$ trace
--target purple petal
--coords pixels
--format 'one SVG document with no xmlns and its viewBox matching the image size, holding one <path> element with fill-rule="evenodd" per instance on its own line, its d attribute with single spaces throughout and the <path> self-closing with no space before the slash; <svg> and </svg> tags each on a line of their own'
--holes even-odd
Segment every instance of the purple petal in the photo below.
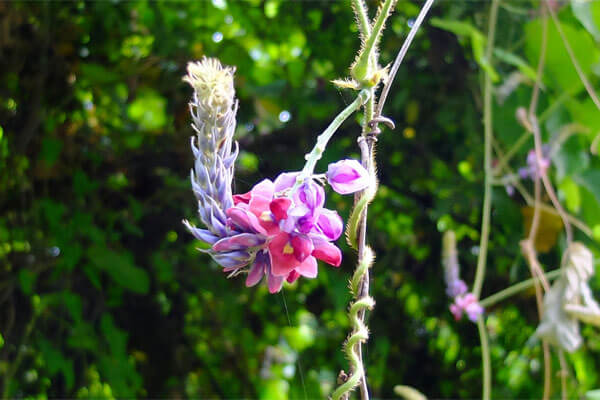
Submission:
<svg viewBox="0 0 600 400">
<path fill-rule="evenodd" d="M 255 247 L 264 244 L 265 238 L 255 234 L 249 233 L 243 233 L 237 235 L 221 239 L 213 245 L 212 249 L 215 251 L 220 252 L 246 249 L 250 247 Z"/>
<path fill-rule="evenodd" d="M 239 148 L 238 141 L 234 142 L 234 148 L 233 153 L 224 159 L 223 163 L 227 169 L 232 168 L 237 157 L 238 156 Z"/>
<path fill-rule="evenodd" d="M 220 238 L 208 230 L 204 229 L 197 228 L 190 224 L 187 220 L 183 220 L 182 222 L 195 238 L 206 243 L 213 244 L 219 240 Z"/>
<path fill-rule="evenodd" d="M 331 241 L 336 240 L 341 236 L 343 229 L 343 222 L 341 218 L 337 212 L 332 210 L 326 209 L 322 209 L 318 219 L 318 226 L 322 233 Z"/>
<path fill-rule="evenodd" d="M 269 291 L 271 294 L 279 292 L 281 290 L 285 276 L 275 276 L 269 273 L 268 278 L 268 285 Z"/>
<path fill-rule="evenodd" d="M 246 279 L 245 286 L 250 287 L 256 285 L 262 278 L 266 271 L 266 263 L 269 257 L 265 257 L 262 252 L 257 254 L 256 258 L 251 269 L 250 270 Z"/>
<path fill-rule="evenodd" d="M 275 179 L 274 184 L 274 189 L 276 193 L 283 191 L 290 188 L 295 184 L 296 178 L 299 174 L 299 172 L 287 172 L 281 174 Z"/>
<path fill-rule="evenodd" d="M 296 204 L 302 204 L 306 206 L 309 210 L 313 211 L 323 206 L 325 198 L 325 194 L 323 188 L 319 185 L 315 183 L 312 179 L 309 179 L 300 186 L 297 191 L 294 195 L 294 199 Z"/>
<path fill-rule="evenodd" d="M 241 231 L 248 232 L 252 232 L 257 233 L 266 234 L 266 231 L 262 227 L 259 222 L 256 216 L 252 213 L 246 210 L 242 209 L 238 207 L 233 207 L 227 210 L 227 215 L 234 224 L 239 227 Z"/>
<path fill-rule="evenodd" d="M 251 260 L 251 256 L 248 252 L 242 251 L 231 251 L 233 252 L 219 253 L 211 253 L 211 255 L 216 262 L 223 267 L 225 272 L 240 268 L 248 264 Z"/>
<path fill-rule="evenodd" d="M 345 159 L 329 165 L 326 175 L 329 183 L 335 191 L 341 194 L 347 194 L 356 192 L 365 189 L 369 183 L 368 173 L 366 170 L 358 161 L 350 159 Z"/>
</svg>

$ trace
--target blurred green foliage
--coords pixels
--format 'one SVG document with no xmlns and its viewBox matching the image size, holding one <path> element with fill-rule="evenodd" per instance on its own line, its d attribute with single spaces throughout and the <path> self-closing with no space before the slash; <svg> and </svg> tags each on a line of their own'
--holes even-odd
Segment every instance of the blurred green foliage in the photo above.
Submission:
<svg viewBox="0 0 600 400">
<path fill-rule="evenodd" d="M 5 397 L 129 398 L 134 397 L 256 398 L 269 399 L 325 398 L 332 390 L 339 370 L 347 367 L 340 347 L 347 334 L 348 282 L 356 255 L 345 246 L 345 260 L 339 270 L 321 266 L 318 278 L 287 286 L 282 294 L 270 295 L 264 286 L 246 289 L 240 279 L 226 280 L 218 266 L 202 253 L 179 221 L 194 216 L 197 208 L 187 179 L 192 162 L 188 108 L 190 90 L 181 80 L 187 62 L 208 54 L 237 67 L 236 88 L 240 103 L 237 137 L 243 150 L 237 162 L 236 190 L 244 193 L 255 181 L 303 166 L 302 156 L 335 113 L 352 100 L 352 94 L 334 89 L 329 80 L 345 76 L 359 44 L 351 10 L 346 2 L 287 2 L 278 0 L 173 2 L 169 1 L 22 1 L 0 2 L 0 287 L 0 380 Z M 488 2 L 437 2 L 398 75 L 386 112 L 398 127 L 381 135 L 378 145 L 380 191 L 370 210 L 369 237 L 377 254 L 371 289 L 378 304 L 369 319 L 372 340 L 365 347 L 365 361 L 374 397 L 390 398 L 395 384 L 411 385 L 431 397 L 478 397 L 480 392 L 480 349 L 475 327 L 466 321 L 454 322 L 449 312 L 439 260 L 441 232 L 456 230 L 464 278 L 471 283 L 478 246 L 482 187 L 481 69 L 491 74 L 495 80 L 494 131 L 498 146 L 506 152 L 525 131 L 515 119 L 515 109 L 528 104 L 541 43 L 538 1 L 501 0 L 495 61 L 485 60 Z M 565 139 L 552 158 L 551 175 L 568 210 L 586 224 L 596 242 L 600 240 L 600 172 L 599 149 L 600 114 L 586 94 L 554 25 L 550 22 L 548 56 L 539 108 L 545 142 Z M 538 319 L 532 290 L 487 311 L 491 338 L 495 396 L 502 398 L 540 398 L 542 374 L 540 345 L 532 336 Z M 519 240 L 524 236 L 523 197 L 509 196 L 501 184 L 494 191 L 490 258 L 484 296 L 528 277 L 528 268 L 519 253 Z M 557 9 L 563 28 L 584 73 L 597 89 L 600 78 L 600 2 L 574 1 Z M 573 396 L 600 387 L 600 336 L 594 327 L 583 328 L 586 348 L 570 355 L 569 391 Z M 384 36 L 381 61 L 390 63 L 418 12 L 419 2 L 400 1 Z M 346 123 L 328 150 L 322 164 L 356 154 L 357 123 Z M 556 245 L 540 259 L 549 269 L 558 266 L 565 243 L 553 233 Z M 516 171 L 524 162 L 533 141 L 529 136 L 509 164 Z M 329 203 L 347 217 L 351 200 L 332 193 Z M 579 231 L 575 234 L 598 254 L 598 245 Z M 565 127 L 575 125 L 578 134 L 564 137 Z M 592 287 L 600 288 L 599 273 Z"/>
</svg>

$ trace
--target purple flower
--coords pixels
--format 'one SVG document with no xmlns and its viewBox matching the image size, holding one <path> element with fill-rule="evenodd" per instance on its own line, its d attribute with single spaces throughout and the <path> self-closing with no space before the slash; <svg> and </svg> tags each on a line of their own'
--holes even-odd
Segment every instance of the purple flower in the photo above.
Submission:
<svg viewBox="0 0 600 400">
<path fill-rule="evenodd" d="M 301 276 L 312 278 L 317 276 L 317 258 L 336 267 L 341 264 L 341 251 L 331 241 L 339 237 L 343 228 L 341 220 L 335 211 L 324 209 L 325 195 L 323 188 L 311 179 L 300 185 L 295 193 L 281 194 L 294 185 L 296 174 L 287 173 L 283 176 L 278 177 L 275 182 L 264 180 L 253 187 L 249 193 L 233 195 L 234 206 L 226 210 L 226 227 L 233 233 L 213 243 L 210 253 L 216 261 L 224 267 L 224 271 L 234 273 L 248 271 L 246 286 L 255 286 L 265 275 L 270 293 L 280 291 L 284 280 L 292 282 Z M 206 232 L 197 232 L 198 237 L 201 234 L 206 236 Z M 213 240 L 212 236 L 206 238 Z"/>
<path fill-rule="evenodd" d="M 546 145 L 542 145 L 542 157 L 538 165 L 537 158 L 535 149 L 529 150 L 527 157 L 527 166 L 519 168 L 518 172 L 521 178 L 523 179 L 536 177 L 540 171 L 543 173 L 549 168 L 551 164 L 550 158 L 550 146 Z"/>
<path fill-rule="evenodd" d="M 331 241 L 336 240 L 340 237 L 343 230 L 343 222 L 341 218 L 336 211 L 331 210 L 327 209 L 322 209 L 318 219 L 317 226 L 319 231 Z"/>
<path fill-rule="evenodd" d="M 369 175 L 365 168 L 357 161 L 352 159 L 345 159 L 329 165 L 326 176 L 329 183 L 335 191 L 341 194 L 347 194 L 356 192 L 365 189 L 369 183 Z"/>
</svg>

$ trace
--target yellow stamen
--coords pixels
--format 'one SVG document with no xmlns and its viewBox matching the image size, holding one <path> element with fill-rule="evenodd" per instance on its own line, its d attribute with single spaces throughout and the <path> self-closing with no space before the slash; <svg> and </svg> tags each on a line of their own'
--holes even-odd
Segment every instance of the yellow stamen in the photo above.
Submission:
<svg viewBox="0 0 600 400">
<path fill-rule="evenodd" d="M 283 249 L 283 254 L 293 254 L 294 250 L 292 246 L 291 246 L 289 242 L 287 242 Z"/>
<path fill-rule="evenodd" d="M 260 219 L 263 221 L 268 222 L 272 222 L 273 220 L 273 219 L 270 212 L 269 211 L 265 211 L 261 214 Z"/>
</svg>

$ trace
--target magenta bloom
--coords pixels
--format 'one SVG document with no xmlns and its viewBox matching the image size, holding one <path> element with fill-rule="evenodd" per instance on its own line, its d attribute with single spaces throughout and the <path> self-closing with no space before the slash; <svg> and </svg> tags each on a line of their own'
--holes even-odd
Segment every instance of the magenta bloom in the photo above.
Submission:
<svg viewBox="0 0 600 400">
<path fill-rule="evenodd" d="M 465 293 L 467 294 L 456 296 L 455 298 L 455 302 L 450 305 L 450 310 L 454 316 L 456 320 L 461 320 L 463 313 L 466 313 L 468 317 L 472 322 L 476 322 L 478 318 L 483 312 L 484 310 L 475 297 L 472 293 Z"/>
<path fill-rule="evenodd" d="M 335 191 L 341 194 L 350 194 L 365 189 L 369 183 L 369 178 L 368 173 L 364 167 L 357 161 L 352 159 L 345 159 L 329 165 L 326 175 L 329 183 Z"/>
<path fill-rule="evenodd" d="M 296 174 L 281 174 L 274 183 L 269 180 L 263 180 L 247 193 L 233 196 L 234 206 L 227 210 L 227 228 L 238 233 L 215 242 L 212 247 L 213 257 L 224 267 L 224 271 L 234 273 L 251 263 L 246 282 L 247 287 L 255 285 L 266 275 L 269 290 L 272 294 L 280 290 L 284 280 L 292 282 L 301 276 L 312 278 L 317 277 L 317 258 L 337 267 L 341 262 L 341 251 L 331 242 L 340 236 L 342 229 L 342 221 L 338 214 L 334 211 L 323 208 L 325 197 L 323 188 L 310 179 L 300 185 L 297 191 L 289 196 L 283 194 L 294 185 Z"/>
</svg>

